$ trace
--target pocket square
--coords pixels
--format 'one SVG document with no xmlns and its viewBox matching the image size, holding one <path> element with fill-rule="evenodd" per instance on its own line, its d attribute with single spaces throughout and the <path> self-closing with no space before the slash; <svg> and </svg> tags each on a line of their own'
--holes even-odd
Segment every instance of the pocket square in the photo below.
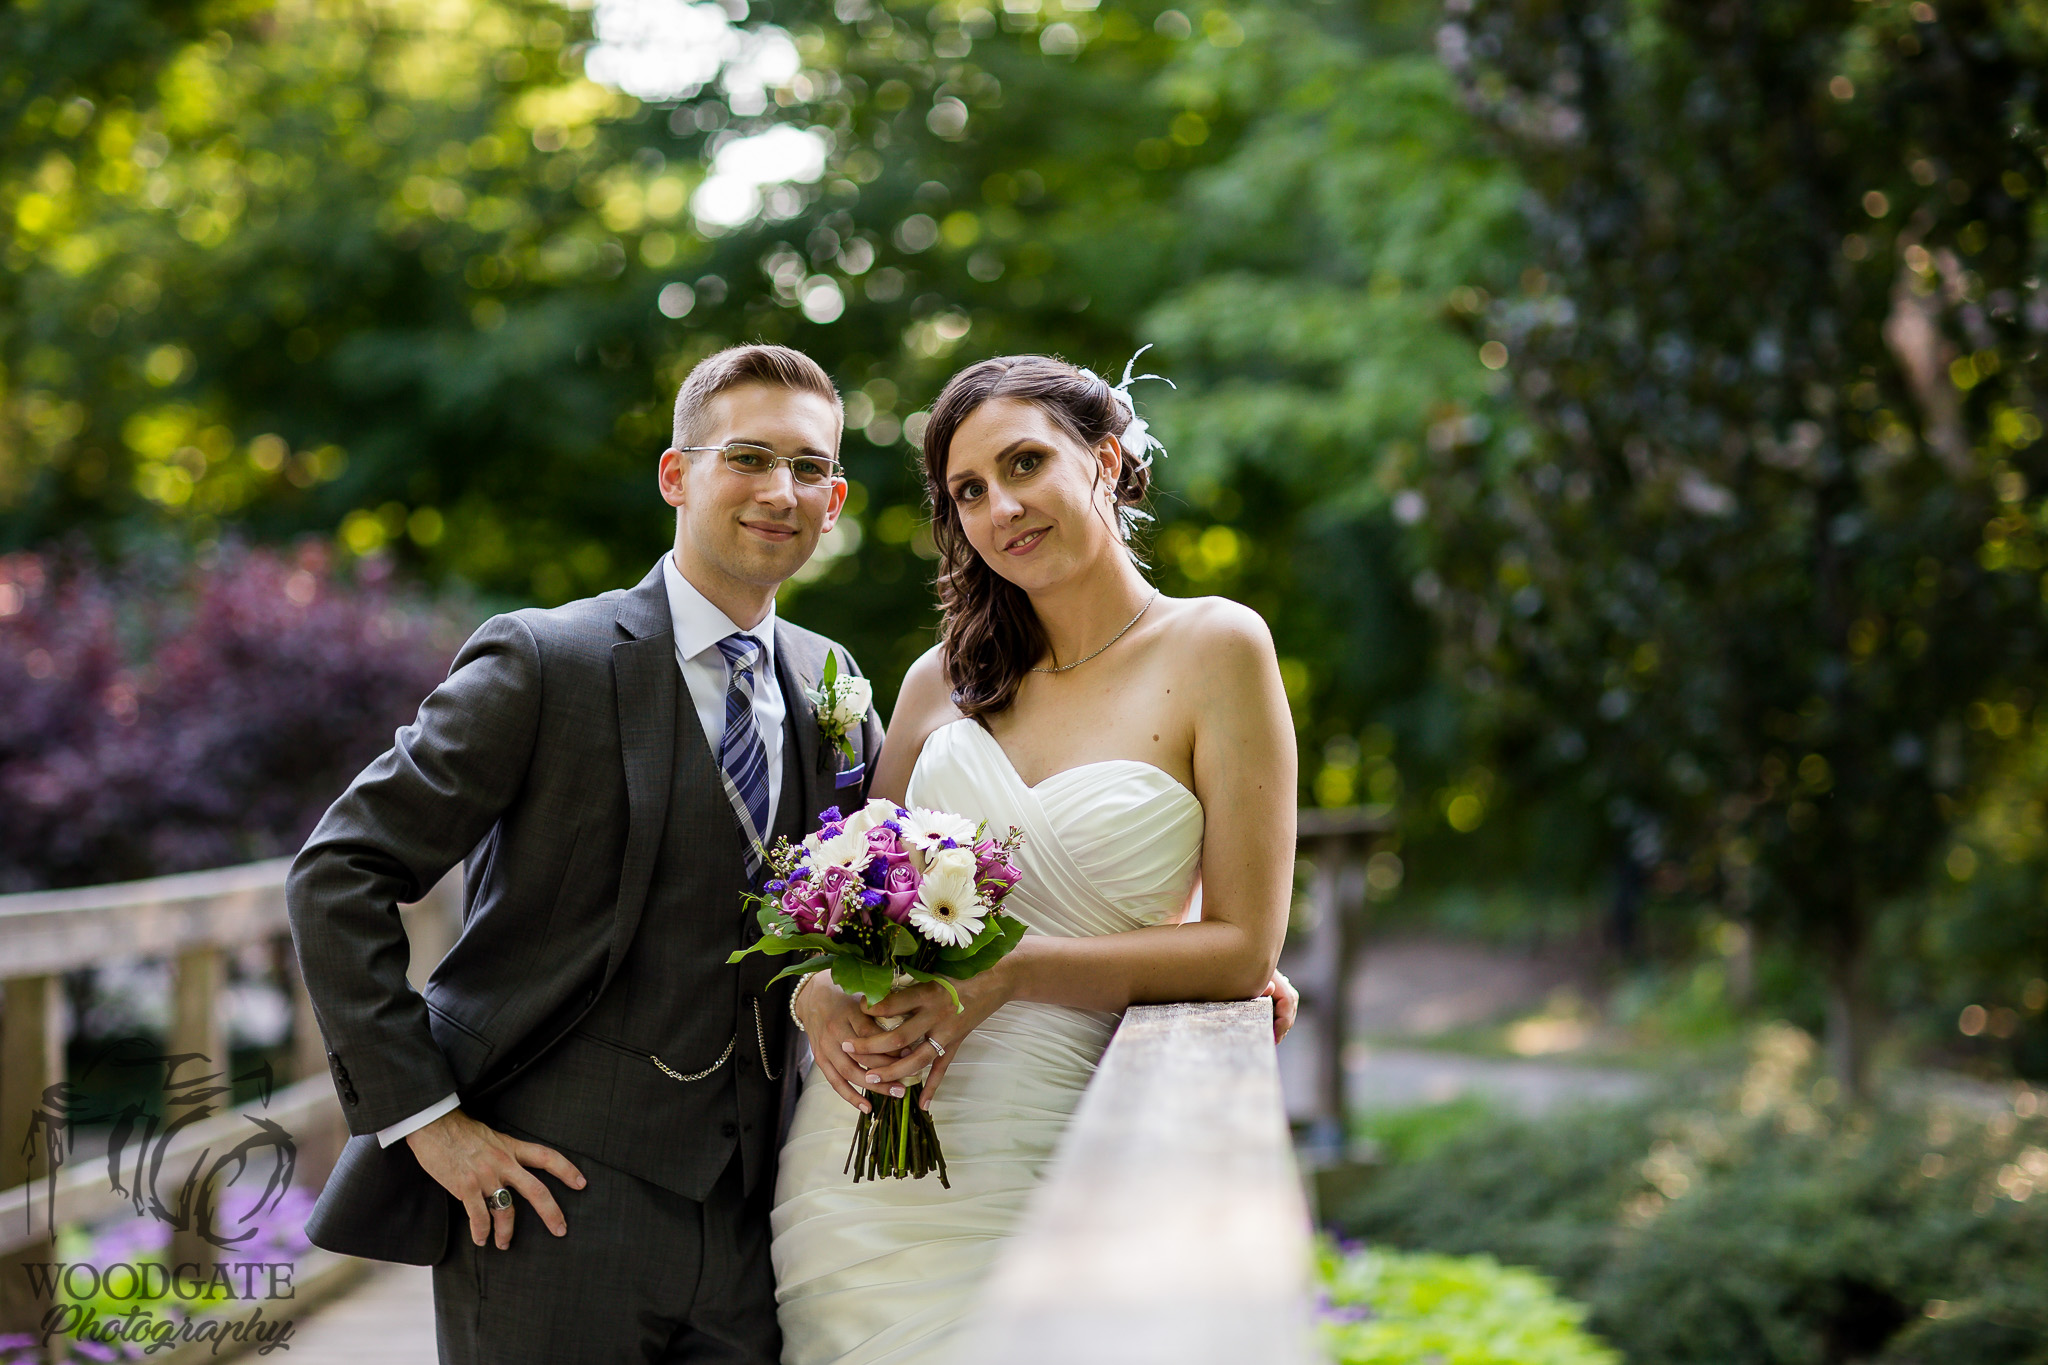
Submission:
<svg viewBox="0 0 2048 1365">
<path fill-rule="evenodd" d="M 834 784 L 835 789 L 841 789 L 857 785 L 864 779 L 866 766 L 865 762 L 842 770 L 836 774 Z"/>
</svg>

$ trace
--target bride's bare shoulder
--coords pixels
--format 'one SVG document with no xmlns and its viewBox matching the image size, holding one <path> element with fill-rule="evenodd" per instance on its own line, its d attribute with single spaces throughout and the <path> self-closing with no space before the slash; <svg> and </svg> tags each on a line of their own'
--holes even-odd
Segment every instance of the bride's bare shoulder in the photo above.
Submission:
<svg viewBox="0 0 2048 1365">
<path fill-rule="evenodd" d="M 1172 610 L 1167 638 L 1174 651 L 1190 660 L 1199 659 L 1204 669 L 1259 669 L 1276 666 L 1275 649 L 1267 622 L 1253 609 L 1230 599 L 1212 596 L 1169 600 Z"/>
</svg>

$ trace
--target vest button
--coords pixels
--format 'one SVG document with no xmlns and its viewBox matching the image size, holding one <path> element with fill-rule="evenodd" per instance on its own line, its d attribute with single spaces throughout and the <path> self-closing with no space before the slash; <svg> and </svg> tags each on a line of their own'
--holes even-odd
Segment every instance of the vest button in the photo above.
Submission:
<svg viewBox="0 0 2048 1365">
<path fill-rule="evenodd" d="M 736 1136 L 738 1132 L 738 1125 L 729 1121 L 721 1124 L 721 1133 L 724 1138 L 732 1138 Z"/>
</svg>

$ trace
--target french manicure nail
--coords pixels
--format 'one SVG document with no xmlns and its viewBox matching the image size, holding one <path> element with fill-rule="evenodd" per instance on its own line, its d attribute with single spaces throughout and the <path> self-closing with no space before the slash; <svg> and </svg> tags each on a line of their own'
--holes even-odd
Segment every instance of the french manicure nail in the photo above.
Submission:
<svg viewBox="0 0 2048 1365">
<path fill-rule="evenodd" d="M 893 1086 L 889 1089 L 893 1098 L 902 1098 L 906 1093 L 905 1088 L 901 1086 Z"/>
<path fill-rule="evenodd" d="M 870 1074 L 866 1075 L 866 1082 L 871 1085 L 878 1085 L 881 1080 L 878 1074 Z"/>
</svg>

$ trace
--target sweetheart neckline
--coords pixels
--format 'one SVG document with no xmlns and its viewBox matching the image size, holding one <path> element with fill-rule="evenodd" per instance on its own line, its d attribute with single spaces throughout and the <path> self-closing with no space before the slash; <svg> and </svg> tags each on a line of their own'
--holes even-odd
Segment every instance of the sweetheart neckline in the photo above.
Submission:
<svg viewBox="0 0 2048 1365">
<path fill-rule="evenodd" d="M 1113 758 L 1077 764 L 1048 775 L 1035 784 L 1025 782 L 1021 773 L 1000 743 L 971 717 L 962 717 L 939 728 L 943 729 L 962 724 L 970 724 L 993 746 L 1013 775 L 1027 792 L 1035 794 L 1047 783 L 1070 774 L 1091 768 L 1124 764 L 1131 764 L 1159 774 L 1177 791 L 1201 807 L 1201 801 L 1188 787 L 1164 769 L 1147 761 L 1129 758 Z"/>
</svg>

